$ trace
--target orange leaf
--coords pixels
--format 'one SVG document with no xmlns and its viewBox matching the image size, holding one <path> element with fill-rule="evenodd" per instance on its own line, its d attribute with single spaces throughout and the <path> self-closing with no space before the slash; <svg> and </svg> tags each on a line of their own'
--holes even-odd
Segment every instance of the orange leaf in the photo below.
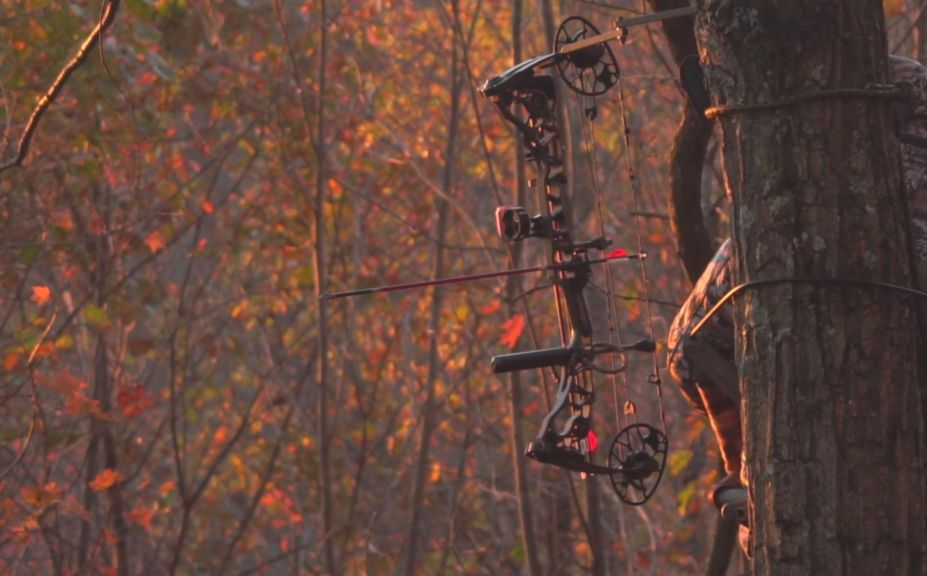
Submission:
<svg viewBox="0 0 927 576">
<path fill-rule="evenodd" d="M 156 510 L 156 509 L 152 507 L 148 508 L 144 507 L 140 507 L 132 510 L 127 514 L 127 519 L 131 522 L 133 522 L 147 529 L 151 529 L 151 522 Z"/>
<path fill-rule="evenodd" d="M 343 192 L 343 188 L 341 184 L 335 179 L 333 178 L 328 180 L 328 184 L 333 196 L 337 198 L 337 197 L 341 196 Z"/>
<path fill-rule="evenodd" d="M 12 536 L 18 541 L 23 542 L 29 538 L 31 532 L 37 532 L 39 528 L 38 522 L 36 518 L 32 516 L 30 516 L 17 525 L 12 528 L 11 531 Z"/>
<path fill-rule="evenodd" d="M 60 501 L 63 491 L 57 487 L 56 482 L 49 482 L 42 486 L 23 487 L 20 491 L 21 496 L 26 503 L 35 508 L 44 508 Z"/>
<path fill-rule="evenodd" d="M 51 291 L 49 287 L 41 285 L 36 285 L 32 287 L 32 295 L 31 300 L 40 306 L 44 305 L 50 300 L 51 296 Z"/>
<path fill-rule="evenodd" d="M 101 491 L 108 490 L 123 479 L 122 475 L 118 471 L 108 468 L 98 474 L 89 484 L 90 488 L 95 491 Z"/>
<path fill-rule="evenodd" d="M 515 348 L 520 337 L 524 330 L 526 321 L 524 315 L 519 314 L 514 316 L 502 324 L 503 332 L 500 338 L 500 344 L 507 346 L 511 351 Z"/>
<path fill-rule="evenodd" d="M 215 207 L 213 203 L 208 200 L 203 200 L 201 203 L 201 208 L 204 214 L 209 215 L 215 211 Z"/>
<path fill-rule="evenodd" d="M 2 363 L 3 370 L 8 373 L 13 371 L 19 363 L 20 355 L 15 353 L 7 353 L 4 357 Z"/>
<path fill-rule="evenodd" d="M 215 432 L 213 438 L 213 442 L 218 445 L 225 442 L 228 436 L 228 428 L 225 426 L 220 426 Z"/>
<path fill-rule="evenodd" d="M 499 299 L 495 299 L 486 305 L 481 309 L 481 314 L 485 315 L 489 315 L 497 311 L 501 308 L 501 303 Z"/>
<path fill-rule="evenodd" d="M 155 230 L 145 238 L 144 242 L 151 252 L 155 253 L 162 249 L 166 246 L 166 241 L 163 233 L 159 230 Z"/>
</svg>

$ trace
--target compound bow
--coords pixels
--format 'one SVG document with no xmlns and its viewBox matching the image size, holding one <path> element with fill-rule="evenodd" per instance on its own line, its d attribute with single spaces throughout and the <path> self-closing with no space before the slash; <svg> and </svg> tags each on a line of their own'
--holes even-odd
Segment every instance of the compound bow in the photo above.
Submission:
<svg viewBox="0 0 927 576">
<path fill-rule="evenodd" d="M 621 427 L 611 444 L 606 465 L 592 461 L 598 442 L 592 430 L 592 409 L 596 395 L 593 373 L 618 374 L 625 371 L 624 351 L 655 352 L 656 346 L 652 338 L 628 345 L 596 341 L 584 293 L 593 276 L 593 265 L 615 260 L 643 260 L 645 253 L 629 254 L 621 250 L 606 252 L 612 242 L 602 233 L 591 240 L 578 242 L 573 239 L 559 189 L 566 181 L 556 110 L 555 78 L 541 71 L 555 66 L 567 87 L 584 96 L 599 96 L 618 83 L 620 73 L 616 58 L 606 42 L 626 37 L 626 27 L 695 14 L 694 6 L 616 21 L 615 30 L 600 35 L 593 25 L 581 17 L 569 17 L 559 26 L 552 53 L 531 58 L 486 81 L 479 91 L 496 105 L 504 118 L 518 129 L 536 171 L 535 184 L 543 214 L 532 215 L 521 206 L 503 206 L 496 209 L 496 229 L 503 239 L 514 242 L 531 237 L 546 239 L 551 253 L 549 265 L 521 268 L 506 271 L 351 290 L 322 295 L 327 299 L 400 290 L 493 277 L 544 271 L 552 274 L 563 343 L 559 347 L 502 354 L 492 357 L 492 369 L 498 374 L 551 367 L 557 372 L 557 393 L 552 408 L 542 421 L 538 437 L 527 446 L 527 457 L 585 475 L 608 475 L 620 500 L 631 505 L 642 505 L 654 494 L 665 469 L 668 447 L 664 418 L 662 431 L 648 424 L 636 422 Z M 605 366 L 595 361 L 602 355 L 619 355 L 620 365 Z M 625 415 L 636 414 L 633 403 L 627 401 Z M 660 385 L 655 361 L 651 382 Z M 614 300 L 609 293 L 609 319 Z M 606 266 L 607 288 L 611 285 Z"/>
<path fill-rule="evenodd" d="M 603 259 L 590 257 L 590 253 L 604 253 L 612 243 L 604 235 L 578 243 L 572 236 L 560 189 L 566 182 L 556 109 L 555 77 L 542 71 L 555 67 L 568 88 L 584 96 L 600 96 L 618 82 L 620 73 L 617 61 L 606 41 L 624 36 L 625 26 L 620 19 L 614 32 L 600 33 L 585 19 L 573 16 L 565 20 L 558 29 L 552 53 L 531 58 L 486 81 L 479 91 L 496 105 L 503 117 L 519 131 L 527 152 L 526 157 L 535 166 L 537 194 L 544 213 L 533 216 L 523 207 L 503 206 L 496 210 L 497 233 L 510 242 L 534 236 L 548 240 L 557 308 L 561 318 L 562 346 L 498 355 L 492 359 L 493 371 L 499 373 L 545 368 L 557 369 L 557 394 L 551 409 L 542 422 L 537 437 L 526 448 L 527 457 L 585 475 L 608 475 L 619 498 L 627 504 L 642 505 L 653 495 L 663 475 L 669 445 L 665 431 L 637 421 L 620 429 L 611 444 L 606 465 L 593 462 L 597 441 L 592 429 L 592 409 L 596 396 L 593 373 L 617 374 L 625 369 L 624 351 L 655 352 L 654 340 L 643 340 L 630 345 L 596 342 L 584 293 L 592 276 L 592 263 Z M 645 17 L 648 21 L 692 14 L 691 8 Z M 595 360 L 605 354 L 620 355 L 619 366 L 605 367 Z M 655 369 L 650 381 L 659 384 L 659 375 Z"/>
</svg>

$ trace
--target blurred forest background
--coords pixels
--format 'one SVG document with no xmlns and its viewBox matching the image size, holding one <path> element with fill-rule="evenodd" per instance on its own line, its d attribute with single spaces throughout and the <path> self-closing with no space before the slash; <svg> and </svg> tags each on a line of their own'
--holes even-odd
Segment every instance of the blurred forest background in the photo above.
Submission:
<svg viewBox="0 0 927 576">
<path fill-rule="evenodd" d="M 522 279 L 524 298 L 507 298 L 503 280 L 320 303 L 322 292 L 543 263 L 549 258 L 540 242 L 513 253 L 494 233 L 494 206 L 516 202 L 518 166 L 515 134 L 476 88 L 517 61 L 550 51 L 551 31 L 563 16 L 582 15 L 606 31 L 615 18 L 649 11 L 644 2 L 267 0 L 122 0 L 111 25 L 42 119 L 24 165 L 0 173 L 0 571 L 6 574 L 703 574 L 717 515 L 704 496 L 717 477 L 717 455 L 708 430 L 661 372 L 671 454 L 662 486 L 646 507 L 623 507 L 604 478 L 588 480 L 532 462 L 525 464 L 527 492 L 516 491 L 515 464 L 546 413 L 555 383 L 532 372 L 515 381 L 491 374 L 488 360 L 494 353 L 560 344 L 554 302 L 543 275 Z M 567 94 L 574 165 L 572 218 L 581 238 L 595 235 L 599 226 L 591 190 L 602 193 L 605 230 L 619 248 L 647 250 L 647 288 L 634 266 L 615 265 L 624 338 L 650 337 L 644 297 L 652 297 L 655 335 L 659 342 L 689 289 L 667 219 L 668 156 L 685 100 L 660 27 L 635 28 L 617 52 L 632 149 L 625 147 L 618 91 L 597 98 L 595 122 L 583 120 L 592 102 Z M 53 0 L 3 0 L 0 60 L 0 164 L 11 158 L 33 108 L 96 24 L 104 5 Z M 660 412 L 647 355 L 632 360 L 618 400 L 604 387 L 597 405 L 596 433 L 606 442 L 615 431 L 612 413 L 630 392 L 644 422 L 659 423 Z M 887 1 L 891 51 L 924 60 L 927 37 L 923 0 Z M 703 210 L 715 241 L 728 235 L 719 153 L 711 144 L 704 175 Z M 520 501 L 528 512 L 530 539 L 519 515 Z M 629 152 L 637 184 L 629 181 Z"/>
</svg>

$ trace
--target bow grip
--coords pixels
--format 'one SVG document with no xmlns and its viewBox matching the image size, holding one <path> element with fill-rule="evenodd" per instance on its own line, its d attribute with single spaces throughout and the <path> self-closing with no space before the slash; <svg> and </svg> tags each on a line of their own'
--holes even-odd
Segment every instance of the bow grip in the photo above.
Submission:
<svg viewBox="0 0 927 576">
<path fill-rule="evenodd" d="M 493 356 L 491 362 L 493 372 L 497 374 L 554 366 L 567 366 L 575 353 L 581 352 L 580 348 L 558 347 L 538 350 L 517 352 Z"/>
</svg>

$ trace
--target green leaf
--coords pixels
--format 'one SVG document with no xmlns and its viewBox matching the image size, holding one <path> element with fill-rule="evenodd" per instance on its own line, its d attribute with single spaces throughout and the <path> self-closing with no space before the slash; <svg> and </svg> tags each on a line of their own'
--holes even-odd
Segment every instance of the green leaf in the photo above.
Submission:
<svg viewBox="0 0 927 576">
<path fill-rule="evenodd" d="M 105 310 L 92 304 L 87 304 L 84 308 L 83 313 L 85 321 L 92 326 L 97 328 L 104 329 L 109 328 L 112 324 Z"/>
<path fill-rule="evenodd" d="M 677 476 L 687 468 L 693 457 L 693 451 L 688 449 L 675 451 L 670 453 L 668 460 L 668 466 L 671 477 Z"/>
<path fill-rule="evenodd" d="M 677 493 L 678 507 L 678 512 L 680 517 L 685 516 L 689 508 L 690 503 L 697 493 L 697 479 L 690 482 Z"/>
<path fill-rule="evenodd" d="M 19 257 L 20 262 L 27 265 L 34 263 L 38 255 L 40 248 L 39 244 L 29 244 L 21 250 Z"/>
</svg>

